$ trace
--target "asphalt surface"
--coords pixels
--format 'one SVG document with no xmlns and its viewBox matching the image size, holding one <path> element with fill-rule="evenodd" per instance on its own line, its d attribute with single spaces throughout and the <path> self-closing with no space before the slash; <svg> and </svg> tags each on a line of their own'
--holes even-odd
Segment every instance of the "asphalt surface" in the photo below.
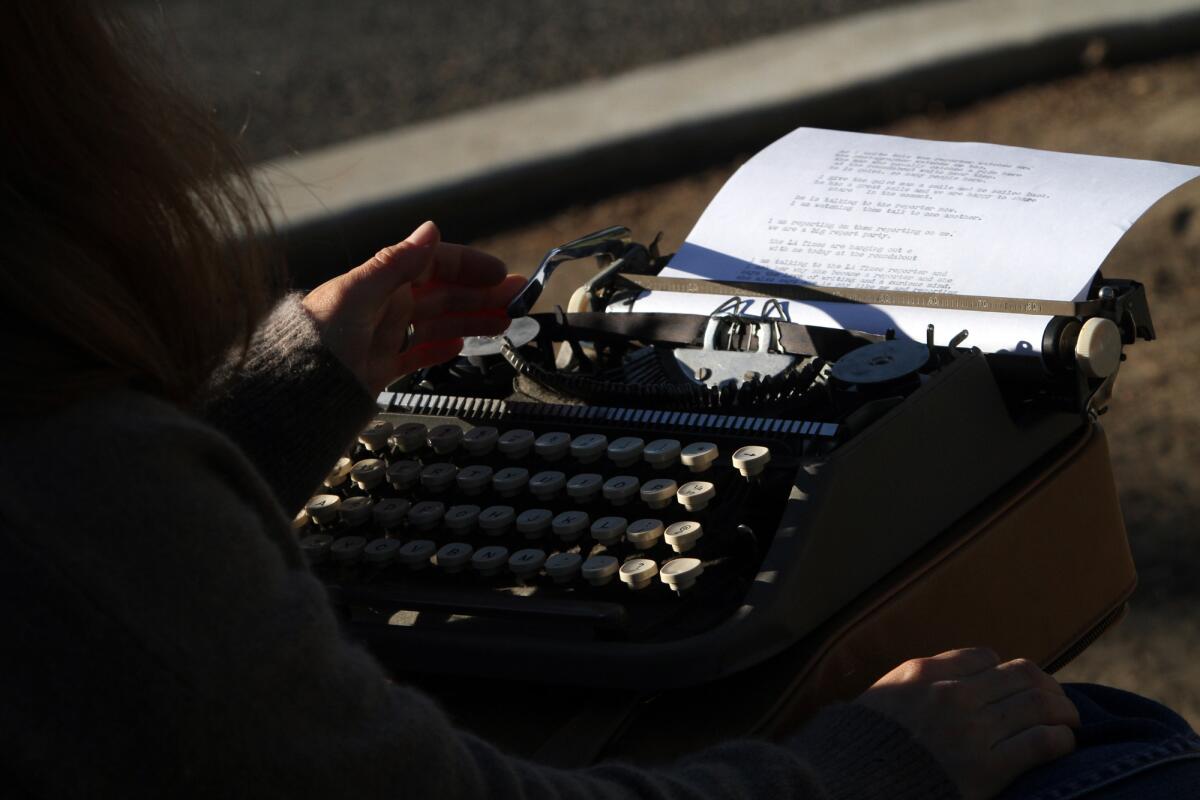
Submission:
<svg viewBox="0 0 1200 800">
<path fill-rule="evenodd" d="M 643 65 L 783 31 L 821 20 L 915 0 L 728 0 L 719 4 L 694 0 L 380 0 L 123 0 L 124 5 L 149 22 L 181 79 L 214 110 L 224 127 L 239 138 L 250 162 L 310 151 L 323 145 L 546 89 L 619 73 Z"/>
</svg>

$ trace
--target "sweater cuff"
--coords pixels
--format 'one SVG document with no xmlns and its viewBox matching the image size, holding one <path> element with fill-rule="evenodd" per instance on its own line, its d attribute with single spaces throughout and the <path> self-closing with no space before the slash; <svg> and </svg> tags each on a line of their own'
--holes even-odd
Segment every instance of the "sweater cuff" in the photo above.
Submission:
<svg viewBox="0 0 1200 800">
<path fill-rule="evenodd" d="M 356 377 L 323 343 L 315 322 L 300 302 L 302 295 L 295 293 L 285 296 L 257 329 L 240 364 L 235 359 L 216 372 L 200 413 L 216 427 L 231 437 L 244 451 L 270 484 L 286 513 L 297 511 L 374 411 L 374 399 Z"/>
<path fill-rule="evenodd" d="M 815 716 L 791 742 L 816 769 L 831 798 L 887 798 L 894 800 L 917 798 L 924 800 L 952 800 L 960 797 L 957 788 L 931 753 L 915 740 L 910 731 L 886 716 L 858 704 L 839 704 L 825 709 Z"/>
</svg>

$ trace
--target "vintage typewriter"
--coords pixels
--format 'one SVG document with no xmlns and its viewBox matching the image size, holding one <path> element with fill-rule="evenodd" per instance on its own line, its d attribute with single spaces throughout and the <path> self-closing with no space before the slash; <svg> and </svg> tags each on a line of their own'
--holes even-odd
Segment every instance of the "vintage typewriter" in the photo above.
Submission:
<svg viewBox="0 0 1200 800">
<path fill-rule="evenodd" d="M 426 686 L 464 718 L 499 718 L 488 733 L 510 736 L 518 718 L 541 732 L 513 749 L 537 754 L 549 725 L 520 700 L 553 685 L 565 706 L 589 697 L 588 730 L 599 714 L 608 743 L 639 699 L 751 694 L 745 728 L 787 693 L 796 658 L 811 661 L 847 616 L 867 607 L 950 537 L 994 523 L 1025 487 L 1076 459 L 1107 402 L 1125 345 L 1155 336 L 1142 285 L 1098 278 L 1088 301 L 1065 307 L 1046 330 L 1040 358 L 982 354 L 969 348 L 968 331 L 946 346 L 792 324 L 779 312 L 747 319 L 736 303 L 704 315 L 613 313 L 651 284 L 667 259 L 615 227 L 554 249 L 510 310 L 515 320 L 503 337 L 468 340 L 458 360 L 411 375 L 378 396 L 379 415 L 349 449 L 295 521 L 301 545 L 351 632 L 403 678 Z M 595 256 L 599 269 L 563 310 L 529 315 L 531 305 L 557 263 Z M 1067 487 L 1062 498 L 1098 511 L 1125 541 L 1104 454 L 1087 498 Z M 1126 597 L 1122 595 L 1043 661 L 1067 659 L 1114 619 Z M 699 723 L 667 702 L 655 706 L 681 727 Z"/>
</svg>

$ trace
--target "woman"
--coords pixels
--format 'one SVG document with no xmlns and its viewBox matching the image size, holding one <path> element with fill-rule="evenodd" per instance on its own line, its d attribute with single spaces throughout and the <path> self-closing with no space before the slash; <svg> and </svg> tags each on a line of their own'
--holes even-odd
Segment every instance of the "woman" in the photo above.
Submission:
<svg viewBox="0 0 1200 800">
<path fill-rule="evenodd" d="M 443 242 L 432 223 L 305 296 L 281 293 L 282 279 L 265 246 L 266 217 L 247 173 L 208 119 L 150 77 L 158 72 L 128 26 L 80 1 L 3 4 L 3 238 L 0 305 L 6 343 L 0 466 L 8 490 L 1 514 L 0 598 L 5 601 L 2 732 L 8 785 L 36 797 L 82 796 L 629 797 L 991 797 L 1031 767 L 1070 752 L 1080 716 L 1059 685 L 1026 661 L 1003 663 L 985 649 L 960 650 L 900 665 L 853 704 L 829 708 L 786 742 L 733 742 L 655 771 L 614 764 L 569 773 L 515 760 L 454 727 L 426 696 L 392 684 L 368 654 L 342 640 L 322 589 L 304 564 L 286 521 L 371 413 L 373 395 L 396 376 L 455 355 L 463 335 L 498 333 L 506 323 L 500 311 L 522 283 L 489 255 Z"/>
</svg>

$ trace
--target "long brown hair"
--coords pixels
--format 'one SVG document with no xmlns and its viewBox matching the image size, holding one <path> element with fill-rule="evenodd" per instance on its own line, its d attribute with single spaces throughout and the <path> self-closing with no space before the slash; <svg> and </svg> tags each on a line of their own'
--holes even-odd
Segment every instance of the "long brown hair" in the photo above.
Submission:
<svg viewBox="0 0 1200 800">
<path fill-rule="evenodd" d="M 245 341 L 281 286 L 280 271 L 268 255 L 269 219 L 250 175 L 214 121 L 173 86 L 144 34 L 122 17 L 79 0 L 0 3 L 0 132 L 0 353 L 0 398 L 7 409 L 38 407 L 116 385 L 133 386 L 187 406 L 222 357 Z"/>
</svg>

